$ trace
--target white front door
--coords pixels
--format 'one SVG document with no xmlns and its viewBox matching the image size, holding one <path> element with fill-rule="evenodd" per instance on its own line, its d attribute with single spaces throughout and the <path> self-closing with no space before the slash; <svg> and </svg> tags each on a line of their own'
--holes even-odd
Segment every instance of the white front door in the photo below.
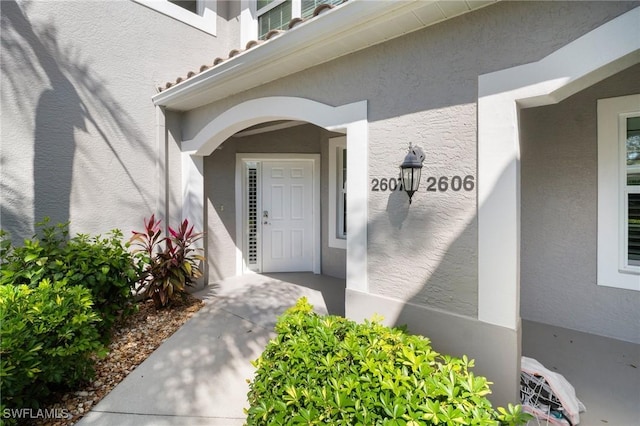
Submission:
<svg viewBox="0 0 640 426">
<path fill-rule="evenodd" d="M 303 160 L 279 161 L 263 161 L 262 166 L 262 211 L 260 215 L 262 224 L 262 272 L 281 272 L 314 271 L 314 226 L 313 213 L 314 209 L 313 194 L 313 161 Z"/>
</svg>

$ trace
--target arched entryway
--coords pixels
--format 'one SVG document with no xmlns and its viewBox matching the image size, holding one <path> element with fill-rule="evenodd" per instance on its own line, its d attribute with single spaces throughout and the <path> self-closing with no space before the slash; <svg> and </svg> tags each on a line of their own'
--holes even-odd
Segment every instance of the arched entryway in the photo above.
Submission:
<svg viewBox="0 0 640 426">
<path fill-rule="evenodd" d="M 182 142 L 184 210 L 192 217 L 200 217 L 204 228 L 211 230 L 212 224 L 207 222 L 207 210 L 214 208 L 222 216 L 232 211 L 235 219 L 235 235 L 229 235 L 224 251 L 234 250 L 234 260 L 233 274 L 239 275 L 247 271 L 248 248 L 246 243 L 247 231 L 248 185 L 249 173 L 259 174 L 265 180 L 264 169 L 268 168 L 274 177 L 286 172 L 289 176 L 309 174 L 308 190 L 316 194 L 305 202 L 314 204 L 309 212 L 317 219 L 311 223 L 313 236 L 328 231 L 321 227 L 318 219 L 319 211 L 319 179 L 312 177 L 319 172 L 320 161 L 319 157 L 307 156 L 294 148 L 291 152 L 266 153 L 262 148 L 260 153 L 252 152 L 237 152 L 233 159 L 234 167 L 232 182 L 226 181 L 224 185 L 233 184 L 235 197 L 233 204 L 208 200 L 205 178 L 206 158 L 220 148 L 233 141 L 232 136 L 241 134 L 249 129 L 269 128 L 284 123 L 293 123 L 302 128 L 306 125 L 320 128 L 333 136 L 342 135 L 346 149 L 350 152 L 363 154 L 358 156 L 348 156 L 346 160 L 346 178 L 349 182 L 346 219 L 349 233 L 345 243 L 348 287 L 363 291 L 367 290 L 366 246 L 367 206 L 367 105 L 365 101 L 335 107 L 304 98 L 282 97 L 266 97 L 240 103 L 214 118 L 191 140 Z M 321 248 L 317 240 L 312 248 L 312 270 L 317 273 L 321 272 L 319 257 Z M 256 214 L 250 219 L 270 222 L 271 217 L 262 216 L 274 212 L 255 204 Z M 288 193 L 302 191 L 303 186 L 290 182 L 284 188 Z M 235 242 L 231 248 L 228 243 L 232 238 Z M 297 241 L 290 241 L 286 244 L 295 245 Z M 285 124 L 284 128 L 294 126 Z M 278 128 L 278 132 L 287 132 Z M 302 201 L 297 205 L 304 206 Z"/>
</svg>

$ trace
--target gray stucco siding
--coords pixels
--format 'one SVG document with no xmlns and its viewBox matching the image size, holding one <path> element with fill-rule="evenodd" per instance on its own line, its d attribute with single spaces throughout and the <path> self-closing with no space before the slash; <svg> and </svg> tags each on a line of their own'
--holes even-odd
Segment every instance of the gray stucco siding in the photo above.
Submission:
<svg viewBox="0 0 640 426">
<path fill-rule="evenodd" d="M 24 2 L 2 1 L 1 141 L 2 185 L 0 224 L 17 242 L 34 234 L 34 223 L 49 215 L 53 223 L 71 221 L 71 232 L 101 233 L 120 227 L 128 238 L 130 230 L 141 228 L 143 218 L 162 208 L 165 189 L 159 182 L 156 112 L 151 99 L 160 85 L 199 67 L 213 55 L 227 53 L 230 47 L 220 40 L 132 1 L 52 2 Z M 170 160 L 169 174 L 178 187 L 171 189 L 172 211 L 180 217 L 180 164 Z"/>
<path fill-rule="evenodd" d="M 185 117 L 185 139 L 190 139 L 215 116 L 244 101 L 267 96 L 290 96 L 301 97 L 336 106 L 364 100 L 368 102 L 368 152 L 349 153 L 369 157 L 369 179 L 397 177 L 398 169 L 410 142 L 422 146 L 426 154 L 424 177 L 477 175 L 477 83 L 478 75 L 537 60 L 634 6 L 627 3 L 530 3 L 508 2 L 494 5 L 432 27 L 410 34 L 221 100 L 187 113 Z M 369 192 L 368 256 L 369 292 L 472 317 L 477 317 L 477 203 L 475 191 L 427 193 L 424 180 L 421 190 L 409 208 L 405 193 Z"/>
<path fill-rule="evenodd" d="M 597 285 L 598 144 L 597 135 L 597 99 L 640 93 L 640 65 L 635 65 L 555 105 L 521 110 L 522 190 L 521 315 L 525 319 L 619 339 L 640 343 L 640 292 Z"/>
</svg>

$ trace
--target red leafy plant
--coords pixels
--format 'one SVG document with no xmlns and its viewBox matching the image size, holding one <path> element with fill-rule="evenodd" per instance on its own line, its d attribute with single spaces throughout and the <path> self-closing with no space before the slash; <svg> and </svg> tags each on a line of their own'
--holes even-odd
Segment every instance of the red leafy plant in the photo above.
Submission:
<svg viewBox="0 0 640 426">
<path fill-rule="evenodd" d="M 194 243 L 203 237 L 203 233 L 194 233 L 194 225 L 190 225 L 186 218 L 176 230 L 168 226 L 170 235 L 162 238 L 161 220 L 156 220 L 154 214 L 148 220 L 144 220 L 145 230 L 141 232 L 132 231 L 133 235 L 130 240 L 131 245 L 136 247 L 135 252 L 139 261 L 143 262 L 142 273 L 137 282 L 135 292 L 144 297 L 150 297 L 158 309 L 168 306 L 178 297 L 184 295 L 187 286 L 192 286 L 196 280 L 203 275 L 199 265 L 206 260 L 200 253 L 202 249 L 194 247 Z"/>
</svg>

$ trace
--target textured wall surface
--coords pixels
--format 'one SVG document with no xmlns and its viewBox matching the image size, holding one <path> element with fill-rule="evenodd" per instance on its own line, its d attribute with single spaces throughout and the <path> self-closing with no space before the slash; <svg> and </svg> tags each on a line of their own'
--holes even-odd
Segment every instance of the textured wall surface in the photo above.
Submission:
<svg viewBox="0 0 640 426">
<path fill-rule="evenodd" d="M 538 60 L 634 6 L 634 3 L 502 2 L 435 26 L 390 41 L 213 103 L 185 115 L 184 137 L 189 140 L 216 115 L 246 100 L 267 96 L 294 96 L 308 98 L 334 106 L 368 100 L 369 151 L 349 154 L 369 157 L 369 179 L 397 177 L 398 169 L 410 142 L 421 146 L 425 151 L 424 177 L 476 176 L 476 124 L 477 83 L 479 75 Z M 368 256 L 369 292 L 472 317 L 477 317 L 477 204 L 475 191 L 427 192 L 424 181 L 410 208 L 404 193 L 369 192 Z"/>
<path fill-rule="evenodd" d="M 158 176 L 155 108 L 151 100 L 158 86 L 212 61 L 215 56 L 226 54 L 230 48 L 220 40 L 139 4 L 129 1 L 54 2 L 44 1 L 2 1 L 1 124 L 1 225 L 18 241 L 33 234 L 35 222 L 48 215 L 53 222 L 71 221 L 72 232 L 102 233 L 113 228 L 121 228 L 126 234 L 142 225 L 142 218 L 156 211 L 164 188 L 160 187 Z M 171 178 L 179 187 L 170 197 L 174 213 L 179 211 L 180 168 L 172 172 Z M 220 19 L 217 26 L 223 29 L 228 20 Z"/>
<path fill-rule="evenodd" d="M 521 110 L 521 155 L 522 208 L 521 315 L 525 319 L 640 343 L 640 292 L 597 285 L 597 214 L 598 180 L 597 99 L 640 93 L 640 65 L 636 65 L 593 86 L 555 105 Z"/>
</svg>

